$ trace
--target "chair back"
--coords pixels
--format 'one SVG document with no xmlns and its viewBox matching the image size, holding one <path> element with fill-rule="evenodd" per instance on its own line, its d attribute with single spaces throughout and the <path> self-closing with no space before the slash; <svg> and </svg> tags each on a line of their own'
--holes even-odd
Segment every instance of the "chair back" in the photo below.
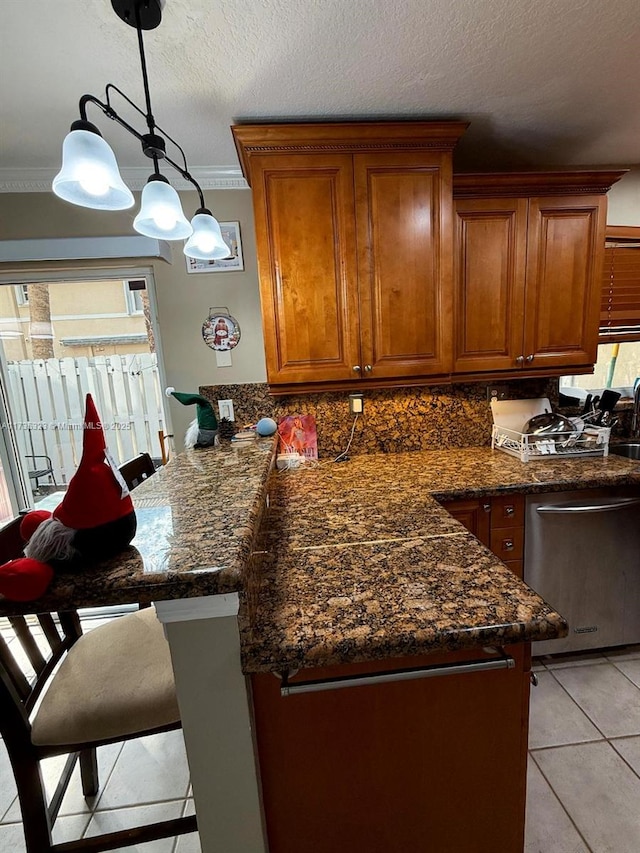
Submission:
<svg viewBox="0 0 640 853">
<path fill-rule="evenodd" d="M 35 616 L 12 616 L 6 618 L 7 628 L 0 635 L 0 729 L 7 745 L 22 733 L 29 732 L 28 717 L 48 679 L 60 660 L 82 633 L 77 613 L 73 611 L 59 614 L 46 613 Z M 21 518 L 17 517 L 0 529 L 0 564 L 22 556 L 23 542 L 19 531 Z"/>
<path fill-rule="evenodd" d="M 152 459 L 148 453 L 140 453 L 138 456 L 122 464 L 119 468 L 120 472 L 124 478 L 130 490 L 132 490 L 150 476 L 155 473 L 155 465 Z"/>
</svg>

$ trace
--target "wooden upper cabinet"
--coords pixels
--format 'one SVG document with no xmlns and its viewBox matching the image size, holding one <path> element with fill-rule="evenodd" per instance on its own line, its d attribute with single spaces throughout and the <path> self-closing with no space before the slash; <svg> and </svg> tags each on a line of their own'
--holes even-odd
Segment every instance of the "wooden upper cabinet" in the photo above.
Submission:
<svg viewBox="0 0 640 853">
<path fill-rule="evenodd" d="M 527 200 L 515 198 L 495 199 L 460 199 L 455 202 L 456 221 L 454 270 L 455 294 L 455 347 L 454 372 L 463 373 L 510 370 L 516 366 L 515 358 L 521 353 L 524 315 L 527 238 Z"/>
<path fill-rule="evenodd" d="M 451 371 L 451 238 L 451 204 L 444 200 L 451 196 L 450 154 L 417 152 L 356 154 L 354 158 L 361 340 L 364 373 L 374 379 L 444 374 Z"/>
<path fill-rule="evenodd" d="M 352 157 L 346 154 L 307 155 L 303 154 L 255 157 L 253 191 L 265 347 L 269 383 L 305 383 L 313 375 L 318 382 L 350 379 L 360 359 Z"/>
<path fill-rule="evenodd" d="M 531 198 L 529 202 L 527 279 L 524 340 L 525 361 L 538 368 L 592 365 L 597 359 L 598 328 L 599 324 L 601 275 L 604 253 L 606 213 L 606 196 L 586 195 L 578 197 Z"/>
<path fill-rule="evenodd" d="M 580 172 L 480 174 L 454 175 L 455 244 L 454 255 L 455 308 L 454 373 L 462 374 L 506 372 L 558 375 L 568 368 L 587 371 L 596 359 L 599 314 L 601 265 L 603 260 L 606 213 L 606 192 L 625 172 Z"/>
<path fill-rule="evenodd" d="M 452 148 L 467 126 L 460 122 L 365 122 L 330 124 L 239 125 L 232 129 L 245 175 L 252 186 L 268 381 L 273 391 L 284 393 L 299 387 L 385 386 L 400 380 L 449 375 L 452 367 Z"/>
</svg>

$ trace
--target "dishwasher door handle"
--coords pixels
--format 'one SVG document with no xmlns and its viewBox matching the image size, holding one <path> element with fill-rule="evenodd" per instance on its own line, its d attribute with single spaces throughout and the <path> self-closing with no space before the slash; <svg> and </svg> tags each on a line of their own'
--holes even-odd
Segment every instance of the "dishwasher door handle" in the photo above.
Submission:
<svg viewBox="0 0 640 853">
<path fill-rule="evenodd" d="M 536 512 L 541 514 L 558 513 L 590 513 L 614 511 L 625 508 L 640 505 L 640 498 L 618 498 L 607 502 L 590 505 L 560 504 L 556 505 L 543 505 L 536 508 Z"/>
</svg>

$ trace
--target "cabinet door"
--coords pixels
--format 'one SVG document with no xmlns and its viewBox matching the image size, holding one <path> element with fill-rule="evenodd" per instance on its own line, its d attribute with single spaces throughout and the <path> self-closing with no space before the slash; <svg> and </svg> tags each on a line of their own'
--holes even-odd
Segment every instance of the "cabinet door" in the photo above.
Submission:
<svg viewBox="0 0 640 853">
<path fill-rule="evenodd" d="M 491 506 L 490 499 L 455 500 L 441 504 L 446 510 L 481 542 L 489 548 L 491 544 L 490 522 L 491 514 Z"/>
<path fill-rule="evenodd" d="M 587 196 L 530 198 L 525 317 L 525 367 L 538 368 L 593 364 L 596 359 L 600 297 L 600 279 L 604 249 L 604 231 L 606 216 L 606 196 Z"/>
<path fill-rule="evenodd" d="M 523 853 L 529 687 L 528 646 L 506 647 L 516 660 L 515 669 L 383 683 L 281 698 L 278 681 L 270 672 L 251 675 L 252 694 L 265 819 L 270 853 L 364 853 Z M 483 651 L 475 650 L 309 670 L 298 673 L 295 680 L 328 678 L 483 658 Z"/>
<path fill-rule="evenodd" d="M 454 321 L 455 331 L 454 372 L 459 373 L 513 369 L 519 366 L 517 359 L 523 355 L 524 299 L 527 228 L 527 199 L 499 198 L 495 199 L 461 199 L 455 202 L 454 300 Z"/>
<path fill-rule="evenodd" d="M 425 151 L 413 153 L 363 153 L 354 155 L 359 288 L 361 309 L 361 334 L 364 378 L 378 379 L 408 377 L 449 373 L 451 368 L 451 312 L 452 242 L 450 153 Z"/>
<path fill-rule="evenodd" d="M 292 154 L 256 156 L 252 162 L 252 169 L 257 248 L 268 380 L 272 384 L 332 381 L 357 378 L 360 374 L 353 369 L 359 362 L 359 326 L 358 322 L 352 156 L 347 154 L 321 155 Z"/>
</svg>

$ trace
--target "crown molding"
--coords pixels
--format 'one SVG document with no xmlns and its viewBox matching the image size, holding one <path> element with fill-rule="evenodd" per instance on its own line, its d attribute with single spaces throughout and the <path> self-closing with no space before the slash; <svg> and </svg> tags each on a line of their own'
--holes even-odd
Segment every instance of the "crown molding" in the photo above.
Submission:
<svg viewBox="0 0 640 853">
<path fill-rule="evenodd" d="M 58 169 L 46 168 L 24 168 L 20 169 L 0 168 L 0 192 L 10 193 L 43 192 L 51 192 L 51 183 Z M 249 188 L 239 168 L 233 167 L 197 167 L 189 170 L 191 174 L 204 190 L 245 190 Z M 133 190 L 142 190 L 150 174 L 149 167 L 134 167 L 120 169 L 123 180 Z M 172 170 L 168 170 L 167 174 L 173 187 L 181 191 L 195 191 L 194 186 Z"/>
</svg>

